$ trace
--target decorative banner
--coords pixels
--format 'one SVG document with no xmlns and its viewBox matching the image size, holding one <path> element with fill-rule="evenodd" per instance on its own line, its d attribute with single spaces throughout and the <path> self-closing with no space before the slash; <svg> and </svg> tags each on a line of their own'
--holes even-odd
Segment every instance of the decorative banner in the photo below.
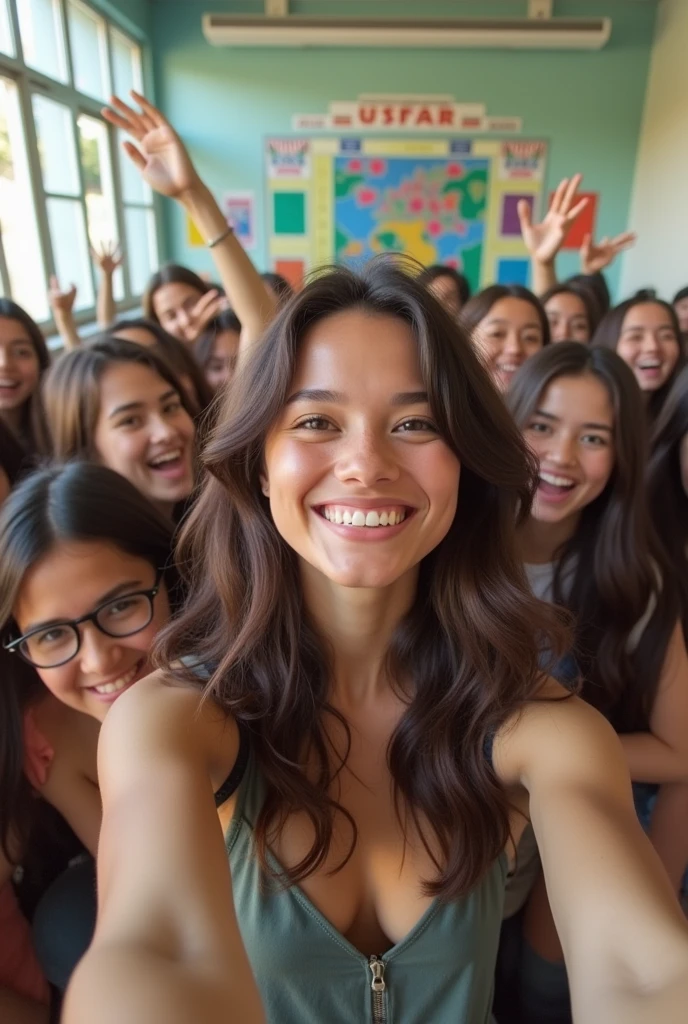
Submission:
<svg viewBox="0 0 688 1024">
<path fill-rule="evenodd" d="M 515 117 L 498 117 L 488 116 L 484 105 L 476 103 L 456 103 L 451 96 L 421 97 L 388 95 L 390 96 L 362 96 L 354 101 L 338 101 L 330 103 L 327 114 L 297 114 L 291 119 L 294 131 L 409 131 L 442 132 L 517 133 L 522 131 L 522 119 Z"/>
<path fill-rule="evenodd" d="M 296 280 L 321 266 L 334 263 L 358 267 L 378 253 L 402 253 L 425 265 L 440 263 L 457 268 L 467 276 L 474 291 L 492 282 L 527 282 L 530 273 L 528 254 L 520 234 L 517 206 L 520 199 L 529 202 L 536 218 L 540 214 L 547 144 L 540 141 L 519 142 L 513 150 L 502 140 L 487 138 L 356 136 L 268 139 L 266 145 L 268 253 L 272 267 L 284 267 Z M 290 143 L 289 154 L 299 154 L 299 175 L 285 174 L 281 158 Z"/>
<path fill-rule="evenodd" d="M 309 140 L 297 139 L 270 139 L 267 143 L 267 149 L 268 171 L 271 177 L 297 179 L 310 176 Z"/>
<path fill-rule="evenodd" d="M 220 206 L 228 224 L 232 227 L 237 238 L 242 244 L 245 249 L 254 248 L 256 243 L 255 218 L 255 197 L 253 192 L 242 191 L 244 192 L 229 192 L 224 194 L 220 202 Z"/>
</svg>

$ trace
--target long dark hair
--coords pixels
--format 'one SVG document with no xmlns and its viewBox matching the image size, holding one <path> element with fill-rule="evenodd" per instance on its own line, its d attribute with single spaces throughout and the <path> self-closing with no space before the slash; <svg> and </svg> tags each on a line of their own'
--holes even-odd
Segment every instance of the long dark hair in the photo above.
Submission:
<svg viewBox="0 0 688 1024">
<path fill-rule="evenodd" d="M 648 494 L 653 521 L 666 550 L 670 563 L 674 569 L 681 594 L 683 629 L 688 643 L 688 498 L 682 481 L 681 470 L 680 450 L 683 439 L 688 435 L 688 367 L 684 367 L 669 392 L 655 424 L 651 440 L 651 453 L 648 471 Z"/>
<path fill-rule="evenodd" d="M 218 423 L 202 457 L 208 472 L 199 501 L 183 528 L 177 558 L 187 574 L 191 597 L 178 622 L 162 633 L 159 663 L 178 678 L 200 685 L 178 660 L 185 653 L 215 668 L 205 691 L 250 730 L 253 748 L 267 785 L 267 797 L 255 826 L 256 849 L 264 872 L 274 877 L 268 862 L 268 839 L 297 808 L 306 812 L 316 836 L 299 864 L 279 875 L 281 882 L 296 883 L 322 866 L 330 846 L 336 809 L 348 819 L 354 848 L 357 830 L 352 817 L 327 791 L 343 765 L 332 768 L 324 716 L 336 718 L 350 735 L 346 721 L 329 703 L 330 668 L 327 639 L 317 633 L 304 608 L 297 557 L 276 529 L 260 484 L 265 438 L 287 400 L 304 338 L 316 323 L 347 310 L 394 318 L 408 325 L 417 341 L 422 372 L 438 431 L 462 463 L 458 512 L 445 538 L 421 563 L 416 601 L 392 641 L 388 655 L 391 679 L 410 681 L 409 707 L 391 739 L 387 754 L 402 828 L 409 812 L 439 873 L 424 885 L 427 891 L 450 900 L 472 889 L 503 848 L 509 832 L 506 796 L 485 753 L 485 743 L 512 714 L 535 696 L 541 679 L 538 646 L 560 651 L 565 633 L 556 614 L 528 594 L 515 543 L 515 523 L 530 507 L 535 476 L 533 460 L 464 334 L 420 284 L 387 261 L 373 261 L 359 276 L 340 268 L 315 279 L 278 315 L 225 396 Z M 442 852 L 436 857 L 419 821 L 427 819 Z M 304 750 L 316 758 L 315 782 L 303 773 Z"/>
<path fill-rule="evenodd" d="M 204 376 L 198 361 L 188 346 L 166 331 L 157 320 L 142 317 L 134 319 L 125 319 L 115 322 L 100 338 L 104 341 L 120 338 L 120 332 L 129 329 L 144 330 L 155 338 L 155 344 L 151 346 L 153 351 L 160 355 L 169 365 L 178 378 L 187 377 L 192 383 L 198 402 L 198 414 L 203 413 L 213 400 L 213 394 Z"/>
<path fill-rule="evenodd" d="M 418 276 L 418 281 L 426 287 L 434 281 L 442 277 L 446 277 L 452 280 L 455 286 L 460 302 L 461 308 L 465 305 L 471 297 L 471 288 L 468 279 L 454 268 L 445 265 L 435 264 L 424 268 Z"/>
<path fill-rule="evenodd" d="M 41 404 L 40 387 L 38 385 L 23 406 L 20 428 L 20 438 L 28 454 L 44 453 L 46 446 L 45 426 Z M 23 327 L 31 342 L 39 363 L 39 381 L 50 364 L 50 356 L 44 336 L 37 324 L 23 308 L 10 299 L 0 297 L 0 318 L 17 321 Z"/>
<path fill-rule="evenodd" d="M 214 286 L 208 283 L 192 270 L 181 265 L 170 263 L 165 265 L 152 275 L 146 287 L 142 300 L 142 305 L 146 318 L 158 322 L 158 318 L 155 312 L 153 300 L 157 290 L 167 284 L 178 283 L 185 284 L 197 290 L 200 296 L 211 290 Z"/>
<path fill-rule="evenodd" d="M 558 378 L 591 375 L 604 385 L 614 410 L 615 465 L 605 491 L 583 509 L 575 535 L 558 551 L 554 587 L 555 600 L 573 611 L 577 626 L 575 652 L 583 678 L 582 696 L 608 717 L 619 732 L 647 730 L 669 638 L 678 618 L 678 601 L 674 583 L 650 520 L 645 484 L 648 445 L 641 393 L 631 369 L 611 350 L 564 341 L 538 353 L 520 368 L 506 397 L 518 427 L 525 429 L 547 387 Z M 653 614 L 635 650 L 628 650 L 628 638 L 651 604 L 655 602 Z M 564 594 L 563 578 L 572 558 L 576 561 L 570 594 Z"/>
<path fill-rule="evenodd" d="M 578 281 L 574 280 L 568 282 L 555 284 L 540 296 L 540 301 L 545 310 L 548 302 L 559 294 L 572 294 L 581 300 L 584 306 L 589 328 L 589 339 L 590 341 L 602 318 L 602 313 L 593 290 Z"/>
<path fill-rule="evenodd" d="M 108 541 L 128 554 L 148 560 L 155 569 L 162 569 L 172 606 L 179 603 L 181 593 L 179 578 L 171 557 L 172 537 L 171 527 L 164 518 L 129 481 L 105 467 L 82 461 L 37 471 L 18 484 L 0 510 L 0 633 L 3 639 L 15 629 L 12 612 L 26 572 L 58 544 L 66 542 L 99 540 Z M 16 655 L 8 653 L 0 646 L 0 847 L 11 863 L 25 845 L 31 822 L 31 789 L 24 775 L 23 716 L 25 709 L 45 691 L 36 671 Z"/>
<path fill-rule="evenodd" d="M 647 413 L 651 422 L 656 418 L 676 378 L 686 364 L 686 359 L 681 341 L 682 336 L 676 312 L 672 305 L 650 294 L 641 292 L 610 310 L 602 319 L 592 339 L 592 346 L 602 347 L 616 351 L 626 316 L 631 309 L 639 305 L 653 304 L 662 308 L 667 314 L 676 337 L 679 352 L 677 362 L 668 379 L 663 386 L 650 394 L 647 406 Z"/>
<path fill-rule="evenodd" d="M 16 483 L 24 466 L 26 453 L 10 428 L 0 418 L 0 467 L 7 477 L 11 488 Z"/>
<path fill-rule="evenodd" d="M 461 310 L 459 316 L 462 325 L 471 336 L 479 324 L 488 314 L 495 304 L 505 298 L 516 298 L 527 302 L 535 309 L 543 335 L 543 345 L 550 345 L 551 338 L 549 322 L 542 303 L 529 289 L 519 285 L 504 285 L 494 284 L 484 289 L 471 298 Z"/>
<path fill-rule="evenodd" d="M 110 339 L 85 348 L 74 349 L 62 355 L 53 365 L 43 381 L 43 404 L 54 457 L 60 460 L 76 458 L 94 458 L 96 454 L 94 436 L 100 408 L 100 381 L 107 368 L 118 363 L 133 363 L 146 366 L 176 390 L 186 411 L 193 417 L 195 412 L 180 382 L 166 361 L 153 350 L 122 339 Z"/>
<path fill-rule="evenodd" d="M 240 321 L 232 309 L 222 311 L 217 317 L 212 320 L 193 346 L 196 358 L 201 367 L 205 368 L 212 355 L 217 335 L 224 331 L 232 331 L 240 335 L 242 329 Z"/>
<path fill-rule="evenodd" d="M 266 285 L 271 288 L 277 298 L 278 307 L 282 307 L 292 298 L 295 293 L 294 289 L 284 276 L 276 272 L 268 271 L 261 274 L 261 278 Z"/>
</svg>

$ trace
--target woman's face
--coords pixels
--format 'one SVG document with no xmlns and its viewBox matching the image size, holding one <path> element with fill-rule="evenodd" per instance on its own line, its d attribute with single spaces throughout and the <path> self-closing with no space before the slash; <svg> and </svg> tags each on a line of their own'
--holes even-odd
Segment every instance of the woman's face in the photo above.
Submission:
<svg viewBox="0 0 688 1024">
<path fill-rule="evenodd" d="M 77 619 L 94 611 L 106 602 L 114 601 L 102 614 L 101 621 L 116 631 L 133 604 L 128 595 L 155 587 L 156 569 L 147 560 L 132 556 L 107 541 L 61 542 L 26 573 L 12 614 L 21 635 L 44 625 L 47 631 L 34 638 L 33 644 L 44 660 L 50 660 L 52 650 L 64 650 L 66 631 L 57 624 Z M 72 659 L 61 666 L 36 670 L 46 686 L 57 699 L 79 711 L 102 720 L 111 704 L 126 690 L 152 671 L 150 653 L 154 638 L 171 616 L 166 587 L 161 583 L 159 592 L 153 599 L 153 616 L 148 626 L 129 636 L 115 638 L 102 633 L 92 621 L 77 627 L 81 640 L 80 648 Z"/>
<path fill-rule="evenodd" d="M 455 319 L 458 315 L 462 307 L 461 298 L 455 281 L 451 276 L 444 274 L 436 278 L 429 283 L 427 287 L 449 314 Z"/>
<path fill-rule="evenodd" d="M 680 352 L 680 344 L 668 312 L 657 303 L 647 302 L 632 307 L 625 315 L 616 349 L 617 353 L 632 368 L 642 392 L 655 392 L 664 385 L 675 368 Z"/>
<path fill-rule="evenodd" d="M 570 520 L 574 529 L 582 510 L 602 493 L 611 476 L 615 461 L 614 428 L 614 413 L 607 389 L 594 375 L 587 374 L 579 376 L 565 376 L 557 378 L 544 391 L 524 431 L 525 439 L 539 461 L 539 482 L 532 511 L 534 520 L 545 523 L 560 523 Z"/>
<path fill-rule="evenodd" d="M 674 306 L 679 322 L 680 329 L 683 334 L 688 334 L 688 296 L 677 301 Z"/>
<path fill-rule="evenodd" d="M 591 330 L 585 303 L 581 297 L 572 292 L 561 292 L 554 295 L 546 302 L 545 309 L 549 322 L 552 342 L 571 341 L 586 343 L 590 341 Z"/>
<path fill-rule="evenodd" d="M 419 366 L 417 344 L 409 328 L 399 319 L 352 310 L 339 313 L 317 323 L 302 342 L 289 398 L 266 438 L 263 485 L 277 530 L 302 560 L 336 585 L 354 588 L 381 588 L 391 585 L 413 569 L 446 536 L 456 511 L 461 463 L 436 430 Z"/>
<path fill-rule="evenodd" d="M 177 391 L 148 366 L 125 362 L 111 364 L 100 381 L 100 409 L 94 436 L 94 446 L 101 462 L 128 479 L 150 500 L 168 510 L 177 502 L 188 497 L 194 486 L 193 454 L 195 429 L 193 421 L 182 405 Z"/>
<path fill-rule="evenodd" d="M 219 332 L 214 342 L 212 350 L 204 369 L 206 379 L 212 390 L 216 392 L 230 380 L 235 368 L 239 346 L 240 336 L 235 330 L 224 330 Z"/>
<path fill-rule="evenodd" d="M 544 341 L 542 326 L 536 308 L 529 302 L 519 298 L 507 297 L 497 301 L 476 327 L 472 339 L 499 391 L 506 391 L 520 366 L 543 347 Z"/>
<path fill-rule="evenodd" d="M 5 317 L 0 317 L 0 415 L 16 413 L 30 397 L 37 387 L 40 376 L 40 363 L 32 341 L 26 330 L 19 321 Z"/>
<path fill-rule="evenodd" d="M 152 300 L 153 310 L 162 327 L 170 333 L 182 341 L 186 341 L 185 330 L 191 323 L 191 312 L 203 294 L 196 288 L 186 283 L 176 282 L 162 285 L 155 291 Z"/>
</svg>

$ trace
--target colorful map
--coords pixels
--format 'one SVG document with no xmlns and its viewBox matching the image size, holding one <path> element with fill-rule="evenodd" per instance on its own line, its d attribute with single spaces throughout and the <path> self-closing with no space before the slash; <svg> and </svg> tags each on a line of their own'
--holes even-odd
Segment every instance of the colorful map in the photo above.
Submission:
<svg viewBox="0 0 688 1024">
<path fill-rule="evenodd" d="M 492 137 L 398 138 L 373 134 L 312 137 L 297 136 L 268 138 L 265 145 L 268 252 L 269 264 L 299 288 L 311 270 L 337 262 L 355 268 L 381 252 L 406 254 L 423 265 L 445 264 L 464 272 L 474 290 L 494 282 L 528 284 L 530 271 L 529 257 L 521 236 L 518 207 L 525 200 L 537 216 L 542 207 L 547 145 L 542 140 L 514 139 L 502 140 Z"/>
<path fill-rule="evenodd" d="M 489 160 L 473 158 L 449 160 L 445 159 L 336 157 L 335 162 L 335 259 L 353 267 L 381 252 L 402 252 L 424 265 L 440 263 L 454 267 L 465 274 L 475 290 L 479 287 L 488 189 Z"/>
</svg>

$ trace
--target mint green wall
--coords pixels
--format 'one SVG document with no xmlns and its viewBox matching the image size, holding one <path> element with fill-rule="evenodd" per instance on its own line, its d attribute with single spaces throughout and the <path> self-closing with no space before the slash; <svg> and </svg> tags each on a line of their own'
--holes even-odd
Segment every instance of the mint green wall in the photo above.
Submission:
<svg viewBox="0 0 688 1024">
<path fill-rule="evenodd" d="M 213 190 L 254 189 L 258 200 L 258 247 L 253 254 L 260 269 L 266 268 L 263 193 L 262 143 L 264 136 L 291 132 L 291 114 L 324 111 L 329 101 L 353 99 L 362 92 L 451 93 L 460 101 L 484 102 L 490 114 L 523 116 L 525 137 L 545 138 L 551 143 L 547 186 L 551 187 L 562 177 L 580 170 L 585 176 L 584 187 L 603 194 L 598 217 L 598 234 L 615 234 L 626 227 L 655 14 L 655 5 L 561 0 L 555 6 L 555 15 L 611 14 L 615 22 L 612 40 L 602 52 L 322 50 L 238 50 L 210 47 L 201 34 L 201 14 L 208 11 L 223 12 L 243 9 L 224 0 L 152 0 L 151 31 L 157 100 L 188 144 L 200 170 Z M 201 270 L 211 269 L 210 256 L 205 250 L 187 248 L 183 217 L 171 204 L 166 204 L 167 257 Z M 358 4 L 347 0 L 341 9 L 351 13 L 392 12 L 427 16 L 448 13 L 448 5 L 428 2 L 376 5 L 374 0 Z M 455 9 L 461 14 L 524 14 L 526 4 L 484 2 L 473 6 L 462 3 Z M 562 276 L 578 269 L 577 254 L 562 254 L 558 270 Z M 322 5 L 331 14 L 338 13 L 336 3 Z M 118 0 L 120 7 L 134 7 L 134 0 Z M 616 267 L 609 282 L 615 284 L 619 273 Z"/>
</svg>

